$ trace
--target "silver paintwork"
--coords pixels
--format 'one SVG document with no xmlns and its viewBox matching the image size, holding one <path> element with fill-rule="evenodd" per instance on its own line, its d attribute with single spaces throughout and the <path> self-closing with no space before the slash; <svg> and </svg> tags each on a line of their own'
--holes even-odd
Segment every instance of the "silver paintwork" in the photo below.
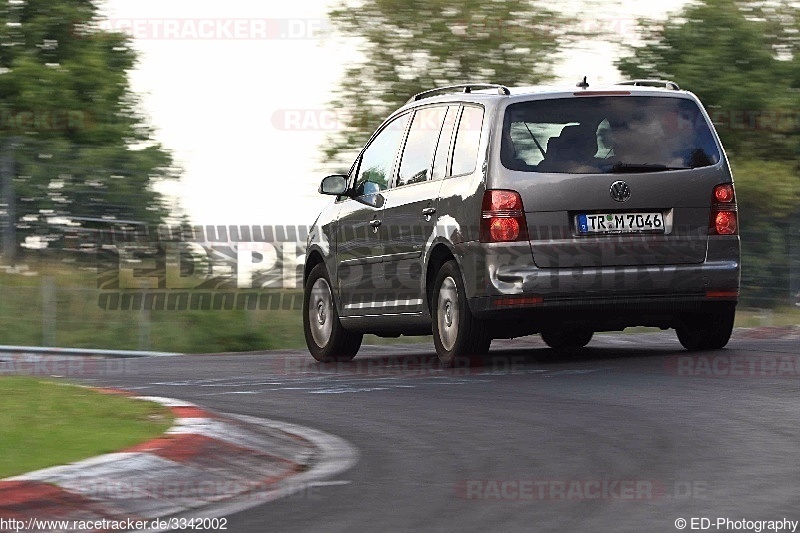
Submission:
<svg viewBox="0 0 800 533">
<path fill-rule="evenodd" d="M 507 312 L 485 307 L 491 297 L 534 294 L 549 300 L 548 309 L 575 309 L 576 298 L 586 303 L 633 299 L 630 309 L 675 300 L 700 303 L 705 289 L 738 290 L 740 274 L 739 237 L 708 236 L 710 192 L 715 184 L 733 182 L 730 168 L 710 119 L 694 95 L 686 91 L 650 87 L 624 86 L 632 95 L 689 99 L 697 103 L 723 157 L 717 164 L 703 168 L 653 173 L 625 173 L 624 180 L 633 194 L 623 203 L 608 194 L 621 175 L 534 173 L 509 170 L 500 163 L 501 130 L 506 107 L 518 102 L 577 97 L 574 88 L 511 88 L 508 97 L 493 90 L 438 95 L 411 102 L 394 112 L 385 122 L 425 106 L 470 105 L 484 108 L 484 117 L 475 173 L 390 188 L 362 198 L 336 198 L 320 215 L 309 235 L 306 274 L 317 260 L 323 261 L 328 271 L 343 327 L 371 333 L 430 333 L 433 316 L 429 300 L 434 277 L 428 276 L 428 267 L 443 251 L 459 265 L 468 306 L 481 317 L 507 322 Z M 580 209 L 602 212 L 617 210 L 646 211 L 662 207 L 668 231 L 663 235 L 645 237 L 579 238 L 569 230 L 573 213 Z M 489 244 L 479 242 L 478 223 L 485 189 L 518 190 L 523 200 L 531 241 Z M 632 313 L 631 321 L 649 316 L 648 312 Z M 620 85 L 592 90 L 620 90 Z M 395 175 L 400 162 L 400 152 L 395 159 Z M 602 317 L 598 315 L 598 331 L 603 330 Z M 350 170 L 351 184 L 358 166 Z"/>
</svg>

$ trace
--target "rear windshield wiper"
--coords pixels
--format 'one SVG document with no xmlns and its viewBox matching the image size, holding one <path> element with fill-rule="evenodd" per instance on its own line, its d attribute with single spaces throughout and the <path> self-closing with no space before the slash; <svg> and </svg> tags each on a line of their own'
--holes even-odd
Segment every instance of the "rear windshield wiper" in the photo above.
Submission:
<svg viewBox="0 0 800 533">
<path fill-rule="evenodd" d="M 645 163 L 630 163 L 618 162 L 611 166 L 608 170 L 609 173 L 626 173 L 649 172 L 654 172 L 672 170 L 683 170 L 690 169 L 693 167 L 679 166 L 669 166 L 661 164 Z"/>
<path fill-rule="evenodd" d="M 524 125 L 540 152 L 543 157 L 546 157 L 546 154 L 541 145 L 531 130 L 526 122 L 523 122 Z"/>
</svg>

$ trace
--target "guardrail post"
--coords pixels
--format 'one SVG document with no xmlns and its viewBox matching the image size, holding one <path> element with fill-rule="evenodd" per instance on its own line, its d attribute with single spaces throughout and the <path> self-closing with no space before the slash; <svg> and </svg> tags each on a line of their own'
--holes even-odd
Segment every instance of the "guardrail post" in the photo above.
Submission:
<svg viewBox="0 0 800 533">
<path fill-rule="evenodd" d="M 140 280 L 141 291 L 142 295 L 141 306 L 138 317 L 138 350 L 143 351 L 150 350 L 150 335 L 151 331 L 150 322 L 150 310 L 148 307 L 148 301 L 147 297 L 148 287 L 146 280 Z"/>
<path fill-rule="evenodd" d="M 57 307 L 56 288 L 55 279 L 50 276 L 44 276 L 41 283 L 42 323 L 42 346 L 52 347 L 56 345 L 56 329 Z"/>
</svg>

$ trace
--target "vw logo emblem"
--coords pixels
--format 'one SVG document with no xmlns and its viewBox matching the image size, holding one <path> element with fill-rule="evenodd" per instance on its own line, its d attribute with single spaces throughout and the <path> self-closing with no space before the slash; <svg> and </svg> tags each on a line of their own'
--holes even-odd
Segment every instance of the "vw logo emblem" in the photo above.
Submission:
<svg viewBox="0 0 800 533">
<path fill-rule="evenodd" d="M 612 183 L 609 191 L 611 196 L 615 201 L 620 202 L 624 202 L 628 200 L 631 196 L 631 192 L 630 188 L 626 182 L 621 180 L 619 180 Z"/>
</svg>

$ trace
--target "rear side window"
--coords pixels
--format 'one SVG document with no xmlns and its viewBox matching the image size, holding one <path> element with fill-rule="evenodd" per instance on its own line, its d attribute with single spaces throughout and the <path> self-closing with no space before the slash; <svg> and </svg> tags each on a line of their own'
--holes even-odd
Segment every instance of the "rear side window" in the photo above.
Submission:
<svg viewBox="0 0 800 533">
<path fill-rule="evenodd" d="M 397 184 L 399 186 L 427 181 L 430 177 L 431 167 L 440 131 L 447 107 L 440 106 L 420 109 L 415 113 L 410 127 L 401 162 Z"/>
<path fill-rule="evenodd" d="M 455 176 L 460 175 L 473 173 L 475 171 L 479 145 L 480 143 L 484 111 L 482 107 L 464 106 L 462 114 L 458 126 L 453 154 L 451 175 Z"/>
<path fill-rule="evenodd" d="M 604 96 L 530 101 L 511 105 L 506 109 L 501 145 L 501 161 L 505 167 L 514 170 L 534 172 L 575 173 L 610 173 L 643 172 L 703 167 L 717 164 L 721 156 L 709 126 L 697 104 L 689 99 L 670 97 L 622 96 Z"/>
</svg>

